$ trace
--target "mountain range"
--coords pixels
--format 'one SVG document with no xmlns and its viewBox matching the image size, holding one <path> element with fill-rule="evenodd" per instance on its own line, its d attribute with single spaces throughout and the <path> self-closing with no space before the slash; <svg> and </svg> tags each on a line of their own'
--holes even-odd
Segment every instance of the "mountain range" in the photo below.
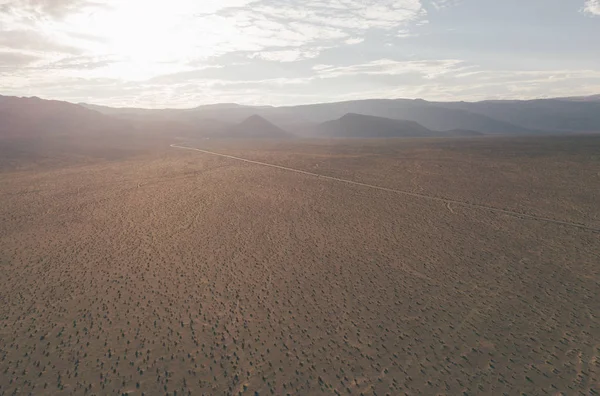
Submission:
<svg viewBox="0 0 600 396">
<path fill-rule="evenodd" d="M 202 106 L 189 109 L 161 109 L 115 108 L 82 103 L 78 104 L 52 100 L 0 96 L 0 137 L 63 136 L 94 134 L 106 135 L 133 132 L 139 137 L 154 135 L 166 136 L 246 138 L 333 137 L 373 138 L 380 137 L 419 137 L 591 133 L 600 131 L 600 95 L 585 97 L 529 100 L 501 100 L 474 102 L 431 102 L 423 100 L 393 99 L 362 100 L 294 106 L 248 106 L 227 103 Z"/>
<path fill-rule="evenodd" d="M 349 113 L 336 120 L 328 121 L 318 125 L 314 129 L 314 137 L 343 138 L 368 138 L 433 137 L 475 136 L 484 134 L 475 131 L 457 130 L 446 131 L 440 132 L 431 130 L 414 121 L 400 120 L 354 113 Z"/>
</svg>

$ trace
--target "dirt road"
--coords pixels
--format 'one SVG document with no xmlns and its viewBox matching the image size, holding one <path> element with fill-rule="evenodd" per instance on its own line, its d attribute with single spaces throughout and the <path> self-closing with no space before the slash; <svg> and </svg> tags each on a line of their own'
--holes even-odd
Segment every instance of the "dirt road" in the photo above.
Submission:
<svg viewBox="0 0 600 396">
<path fill-rule="evenodd" d="M 522 220 L 532 220 L 556 224 L 590 231 L 600 233 L 600 229 L 581 224 L 555 219 L 547 218 L 529 214 L 516 212 L 484 205 L 465 202 L 418 193 L 385 187 L 344 179 L 328 176 L 293 168 L 248 159 L 196 148 L 183 146 L 176 144 L 171 144 L 170 147 L 180 149 L 190 150 L 221 157 L 282 170 L 324 179 L 354 185 L 383 191 L 415 197 L 428 200 L 440 202 L 446 205 L 453 204 L 465 207 L 482 209 L 518 218 Z"/>
</svg>

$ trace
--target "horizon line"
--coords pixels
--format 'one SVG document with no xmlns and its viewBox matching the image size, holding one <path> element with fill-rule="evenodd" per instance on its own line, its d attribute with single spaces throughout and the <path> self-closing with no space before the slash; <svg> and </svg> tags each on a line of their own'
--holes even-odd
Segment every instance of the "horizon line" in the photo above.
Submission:
<svg viewBox="0 0 600 396">
<path fill-rule="evenodd" d="M 432 103 L 470 103 L 493 102 L 523 102 L 541 100 L 563 100 L 567 99 L 571 100 L 578 99 L 592 98 L 600 95 L 596 93 L 592 93 L 587 95 L 563 96 L 553 97 L 553 96 L 512 99 L 501 99 L 497 98 L 477 100 L 431 100 L 420 98 L 410 98 L 406 97 L 386 98 L 377 97 L 358 99 L 339 100 L 318 102 L 312 102 L 290 105 L 250 104 L 245 104 L 233 102 L 218 102 L 201 104 L 191 107 L 145 107 L 123 106 L 113 106 L 88 102 L 74 102 L 67 100 L 48 98 L 35 95 L 31 96 L 6 95 L 0 94 L 0 97 L 10 97 L 24 99 L 38 99 L 42 100 L 63 102 L 81 106 L 92 106 L 103 107 L 118 110 L 124 110 L 129 109 L 154 111 L 181 110 L 192 110 L 204 107 L 219 106 L 224 106 L 228 105 L 233 106 L 251 108 L 286 108 L 319 105 L 354 102 L 377 101 L 396 101 L 400 100 L 411 101 L 420 101 Z"/>
</svg>

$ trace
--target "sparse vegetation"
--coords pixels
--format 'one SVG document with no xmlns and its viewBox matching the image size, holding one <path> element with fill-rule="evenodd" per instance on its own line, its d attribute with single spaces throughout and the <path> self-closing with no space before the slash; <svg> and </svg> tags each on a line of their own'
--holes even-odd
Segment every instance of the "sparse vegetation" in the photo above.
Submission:
<svg viewBox="0 0 600 396">
<path fill-rule="evenodd" d="M 600 327 L 595 316 L 600 310 L 599 238 L 592 232 L 427 201 L 166 147 L 143 156 L 0 174 L 0 395 L 23 394 L 269 395 L 342 394 L 354 395 L 447 394 L 594 394 L 599 388 Z M 263 143 L 262 147 L 229 142 L 210 142 L 215 150 L 259 160 L 390 187 L 407 189 L 597 226 L 600 222 L 598 188 L 598 137 L 570 139 L 571 152 L 550 140 L 537 140 L 536 155 L 531 155 L 532 144 L 499 139 L 410 142 L 309 142 Z"/>
</svg>

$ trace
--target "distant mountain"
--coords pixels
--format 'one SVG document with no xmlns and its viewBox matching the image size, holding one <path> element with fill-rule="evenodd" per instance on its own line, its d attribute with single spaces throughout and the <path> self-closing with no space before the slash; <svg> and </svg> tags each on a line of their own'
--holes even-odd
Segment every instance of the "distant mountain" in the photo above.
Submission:
<svg viewBox="0 0 600 396">
<path fill-rule="evenodd" d="M 179 115 L 191 109 L 152 109 L 129 107 L 113 107 L 83 103 L 79 103 L 77 104 L 88 109 L 96 111 L 105 115 L 121 118 L 137 120 L 141 119 L 148 120 L 171 120 L 179 118 Z"/>
<path fill-rule="evenodd" d="M 8 97 L 0 97 L 0 171 L 37 165 L 42 166 L 53 166 L 53 164 L 77 164 L 100 159 L 113 159 L 122 158 L 146 151 L 152 147 L 163 147 L 174 139 L 164 134 L 165 130 L 172 134 L 173 128 L 160 129 L 160 134 L 151 128 L 158 125 L 152 123 L 151 127 L 138 128 L 133 121 L 115 118 L 75 104 L 60 101 L 46 100 L 35 97 L 30 98 Z"/>
<path fill-rule="evenodd" d="M 317 126 L 316 131 L 317 136 L 322 137 L 380 138 L 401 137 L 427 137 L 436 135 L 432 131 L 413 121 L 399 120 L 353 113 L 349 113 L 336 120 L 328 121 Z"/>
<path fill-rule="evenodd" d="M 224 117 L 211 118 L 197 109 L 215 109 L 219 111 L 230 111 L 246 107 L 241 105 L 231 104 L 220 104 L 203 106 L 193 109 L 154 109 L 132 108 L 111 108 L 111 107 L 80 103 L 83 107 L 97 111 L 105 115 L 123 120 L 131 121 L 136 128 L 142 131 L 147 131 L 154 134 L 169 134 L 182 137 L 217 136 L 232 125 L 232 122 Z"/>
<path fill-rule="evenodd" d="M 244 138 L 248 139 L 257 138 L 288 138 L 292 136 L 289 133 L 280 128 L 259 115 L 252 115 L 240 123 L 232 126 L 224 130 L 220 137 L 239 138 Z"/>
<path fill-rule="evenodd" d="M 160 112 L 170 112 L 172 113 L 208 110 L 226 110 L 246 108 L 261 108 L 259 107 L 247 106 L 234 103 L 218 103 L 198 106 L 193 108 L 176 109 L 174 108 L 163 108 L 153 109 L 133 107 L 113 107 L 101 105 L 91 104 L 80 102 L 78 104 L 84 107 L 105 113 L 113 114 L 118 113 L 137 113 Z"/>
<path fill-rule="evenodd" d="M 162 109 L 114 108 L 85 104 L 80 106 L 97 113 L 157 131 L 157 125 L 176 125 L 173 134 L 179 129 L 185 130 L 185 136 L 243 135 L 242 131 L 230 126 L 239 123 L 243 123 L 258 116 L 273 126 L 298 133 L 329 121 L 339 120 L 347 114 L 354 114 L 415 122 L 432 131 L 452 131 L 460 136 L 477 133 L 503 135 L 560 134 L 578 132 L 600 132 L 600 95 L 586 97 L 555 99 L 490 101 L 474 102 L 429 102 L 424 100 L 390 99 L 378 99 L 279 107 L 263 106 L 249 106 L 227 103 L 200 106 L 189 109 Z M 251 122 L 241 129 L 254 130 Z M 0 104 L 11 97 L 0 97 Z M 386 128 L 381 124 L 382 134 Z M 273 128 L 263 125 L 268 131 Z M 254 133 L 246 133 L 250 138 Z M 281 135 L 280 131 L 272 134 Z M 259 133 L 260 125 L 255 132 Z"/>
<path fill-rule="evenodd" d="M 111 107 L 107 106 L 83 103 L 78 104 L 82 106 L 102 113 L 108 115 L 133 116 L 141 116 L 168 119 L 179 118 L 190 119 L 207 118 L 218 119 L 224 117 L 231 112 L 240 113 L 246 118 L 253 114 L 253 109 L 269 109 L 273 106 L 249 106 L 232 103 L 221 103 L 197 106 L 198 107 L 181 109 L 167 108 L 152 109 L 131 107 Z"/>
<path fill-rule="evenodd" d="M 388 118 L 414 121 L 432 130 L 469 130 L 493 134 L 528 134 L 534 132 L 526 128 L 502 121 L 496 120 L 487 116 L 461 109 L 446 108 L 441 104 L 435 104 L 422 100 L 409 100 L 401 99 L 395 100 L 376 99 L 294 106 L 274 107 L 265 106 L 258 107 L 224 104 L 201 106 L 187 110 L 173 109 L 155 110 L 133 109 L 116 109 L 92 107 L 106 114 L 132 119 L 147 118 L 176 120 L 189 123 L 199 123 L 209 119 L 226 122 L 241 122 L 254 114 L 270 120 L 274 123 L 294 131 L 298 125 L 317 124 L 341 118 L 348 113 L 353 113 Z"/>
<path fill-rule="evenodd" d="M 594 102 L 600 102 L 600 94 L 596 95 L 584 96 L 572 97 L 559 98 L 559 100 L 574 101 Z"/>
<path fill-rule="evenodd" d="M 246 107 L 246 106 L 235 103 L 215 103 L 217 104 L 202 105 L 192 109 L 189 110 L 191 111 L 205 109 L 213 109 L 215 110 L 220 109 L 218 110 L 227 109 L 235 109 L 242 108 Z"/>
<path fill-rule="evenodd" d="M 443 136 L 462 137 L 467 137 L 484 136 L 485 134 L 481 132 L 470 130 L 456 129 L 452 129 L 454 130 L 450 130 L 441 132 Z"/>
<path fill-rule="evenodd" d="M 191 111 L 206 110 L 220 110 L 241 109 L 254 109 L 267 108 L 271 108 L 274 106 L 254 106 L 242 105 L 234 103 L 219 103 L 215 104 L 202 105 L 189 110 Z"/>
<path fill-rule="evenodd" d="M 339 118 L 348 113 L 354 113 L 394 119 L 414 121 L 431 130 L 450 130 L 454 129 L 471 130 L 493 134 L 522 134 L 533 133 L 528 129 L 493 119 L 487 116 L 459 109 L 451 109 L 436 105 L 423 100 L 383 100 L 378 99 L 374 100 L 365 100 L 278 108 L 274 110 L 280 111 L 279 115 L 286 114 L 287 119 L 297 121 L 322 122 Z M 283 126 L 285 121 L 277 119 L 277 114 L 268 117 Z"/>
<path fill-rule="evenodd" d="M 117 120 L 97 112 L 69 102 L 50 100 L 45 100 L 35 97 L 11 97 L 3 96 L 0 100 L 0 137 L 25 138 L 35 137 L 85 135 L 110 131 L 114 132 L 126 130 L 130 124 L 121 120 Z"/>
<path fill-rule="evenodd" d="M 133 112 L 148 112 L 155 111 L 150 109 L 132 108 L 111 107 L 102 105 L 90 104 L 81 102 L 76 105 L 105 114 L 109 115 L 122 113 Z"/>
<path fill-rule="evenodd" d="M 503 122 L 512 124 L 527 129 L 557 133 L 566 132 L 600 132 L 600 101 L 581 101 L 550 99 L 541 99 L 539 100 L 517 101 L 485 101 L 472 103 L 466 102 L 443 103 L 439 102 L 435 104 L 449 109 L 466 111 L 479 114 Z"/>
<path fill-rule="evenodd" d="M 328 121 L 317 126 L 313 130 L 313 134 L 317 137 L 335 137 L 358 138 L 376 138 L 441 137 L 471 136 L 482 135 L 478 132 L 463 130 L 455 130 L 444 132 L 433 131 L 425 127 L 414 121 L 400 120 L 353 113 L 349 113 L 336 120 Z"/>
</svg>

